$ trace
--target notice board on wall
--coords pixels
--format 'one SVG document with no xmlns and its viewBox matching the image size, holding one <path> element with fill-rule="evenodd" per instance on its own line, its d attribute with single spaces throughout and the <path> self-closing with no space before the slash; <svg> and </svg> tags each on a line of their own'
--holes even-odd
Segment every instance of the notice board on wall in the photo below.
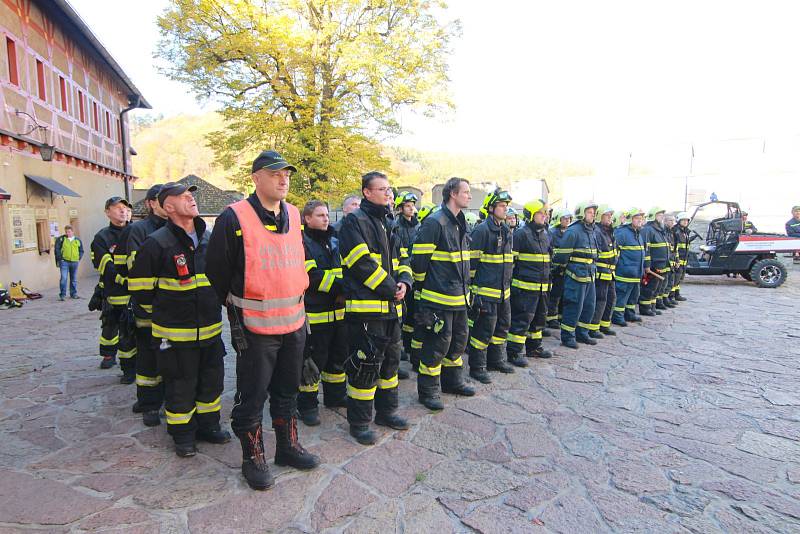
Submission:
<svg viewBox="0 0 800 534">
<path fill-rule="evenodd" d="M 37 250 L 36 212 L 35 208 L 22 205 L 9 205 L 9 210 L 11 234 L 11 247 L 12 253 L 17 253 Z"/>
</svg>

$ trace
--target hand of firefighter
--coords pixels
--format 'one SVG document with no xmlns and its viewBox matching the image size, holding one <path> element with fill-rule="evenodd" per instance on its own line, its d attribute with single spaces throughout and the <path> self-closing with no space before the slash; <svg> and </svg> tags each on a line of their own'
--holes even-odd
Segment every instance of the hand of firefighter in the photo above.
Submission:
<svg viewBox="0 0 800 534">
<path fill-rule="evenodd" d="M 302 385 L 309 386 L 318 383 L 320 378 L 320 372 L 312 357 L 306 357 L 303 362 L 301 381 Z"/>
<path fill-rule="evenodd" d="M 395 298 L 396 301 L 401 301 L 404 299 L 406 292 L 407 289 L 405 284 L 403 283 L 398 283 L 396 287 Z"/>
</svg>

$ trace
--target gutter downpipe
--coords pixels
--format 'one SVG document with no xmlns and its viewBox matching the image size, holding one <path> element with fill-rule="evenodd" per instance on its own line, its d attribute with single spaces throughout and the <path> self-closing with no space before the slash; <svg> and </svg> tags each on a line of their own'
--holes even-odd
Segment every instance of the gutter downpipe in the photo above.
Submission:
<svg viewBox="0 0 800 534">
<path fill-rule="evenodd" d="M 140 96 L 136 95 L 129 95 L 129 106 L 121 110 L 119 115 L 122 151 L 122 167 L 124 178 L 124 182 L 125 196 L 126 200 L 130 201 L 129 180 L 129 173 L 127 159 L 129 147 L 127 142 L 126 129 L 124 125 L 124 115 L 130 111 L 139 107 L 140 107 Z"/>
</svg>

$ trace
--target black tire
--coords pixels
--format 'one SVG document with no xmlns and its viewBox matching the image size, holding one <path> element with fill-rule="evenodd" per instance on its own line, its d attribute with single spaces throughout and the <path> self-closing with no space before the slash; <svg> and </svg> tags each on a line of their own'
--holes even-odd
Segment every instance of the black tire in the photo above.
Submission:
<svg viewBox="0 0 800 534">
<path fill-rule="evenodd" d="M 774 288 L 778 287 L 784 283 L 787 277 L 787 269 L 778 259 L 763 259 L 755 262 L 750 271 L 750 277 L 757 286 L 765 288 Z"/>
</svg>

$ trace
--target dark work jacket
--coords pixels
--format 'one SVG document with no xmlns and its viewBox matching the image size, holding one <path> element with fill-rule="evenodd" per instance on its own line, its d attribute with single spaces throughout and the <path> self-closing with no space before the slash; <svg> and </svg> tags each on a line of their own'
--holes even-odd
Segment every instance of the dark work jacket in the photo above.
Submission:
<svg viewBox="0 0 800 534">
<path fill-rule="evenodd" d="M 129 277 L 129 272 L 134 263 L 136 255 L 144 241 L 148 236 L 165 225 L 167 220 L 151 213 L 147 218 L 128 225 L 124 230 L 122 234 L 118 252 L 126 257 L 126 262 L 124 266 L 118 266 L 121 274 L 127 280 Z M 137 303 L 133 294 L 131 294 L 131 306 L 136 318 L 137 327 L 148 327 L 150 323 L 151 310 L 149 306 L 144 307 Z"/>
<path fill-rule="evenodd" d="M 616 271 L 616 278 L 617 282 L 634 283 L 639 284 L 644 274 L 645 254 L 645 242 L 640 230 L 636 230 L 630 223 L 618 227 L 614 232 L 616 243 L 619 253 Z"/>
<path fill-rule="evenodd" d="M 510 295 L 511 280 L 514 267 L 513 240 L 511 232 L 505 224 L 498 224 L 494 218 L 490 216 L 475 227 L 470 235 L 471 239 L 469 265 L 470 263 L 471 287 L 472 293 L 481 296 L 491 302 L 498 302 L 508 299 Z"/>
<path fill-rule="evenodd" d="M 397 235 L 399 244 L 401 257 L 410 257 L 411 248 L 416 234 L 419 228 L 420 223 L 415 215 L 410 221 L 406 220 L 401 214 L 395 218 L 394 230 Z"/>
<path fill-rule="evenodd" d="M 616 267 L 617 257 L 617 253 L 616 244 L 614 236 L 614 230 L 612 226 L 605 226 L 601 224 L 595 224 L 596 230 L 598 246 L 597 273 L 597 279 L 609 281 L 613 280 Z"/>
<path fill-rule="evenodd" d="M 338 241 L 334 234 L 333 228 L 329 226 L 327 231 L 316 230 L 306 227 L 303 237 L 306 258 L 305 265 L 309 278 L 309 287 L 305 294 L 305 307 L 310 325 L 329 323 L 344 318 L 344 306 L 336 306 L 336 297 L 340 295 L 342 290 L 342 272 Z M 341 308 L 338 318 L 335 312 L 337 308 Z"/>
<path fill-rule="evenodd" d="M 800 237 L 800 222 L 793 217 L 793 218 L 786 222 L 785 229 L 786 227 L 786 232 L 789 237 Z"/>
<path fill-rule="evenodd" d="M 411 264 L 415 285 L 415 290 L 419 290 L 419 304 L 429 308 L 455 311 L 468 309 L 469 303 L 469 237 L 463 210 L 456 217 L 444 203 L 440 210 L 427 216 L 419 228 L 412 250 Z"/>
<path fill-rule="evenodd" d="M 684 228 L 677 224 L 671 228 L 677 261 L 680 266 L 684 266 L 687 265 L 689 246 L 691 242 L 689 227 Z"/>
<path fill-rule="evenodd" d="M 208 245 L 208 256 L 207 275 L 221 302 L 225 303 L 229 293 L 244 295 L 244 250 L 240 224 L 236 215 L 231 208 L 227 207 L 216 220 Z M 289 218 L 285 202 L 281 201 L 279 216 L 265 209 L 254 192 L 247 199 L 266 228 L 271 231 L 283 234 L 289 231 Z"/>
<path fill-rule="evenodd" d="M 146 238 L 139 250 L 132 268 L 129 272 L 129 287 L 140 305 L 152 305 L 152 335 L 156 340 L 166 339 L 176 346 L 203 346 L 213 344 L 222 333 L 221 305 L 219 300 L 206 275 L 206 265 L 209 237 L 205 223 L 199 216 L 194 221 L 198 242 L 197 248 L 185 231 L 170 221 Z M 186 272 L 179 272 L 180 264 L 185 264 Z"/>
<path fill-rule="evenodd" d="M 550 251 L 552 247 L 550 239 L 550 233 L 545 225 L 541 225 L 531 222 L 514 231 L 514 251 L 515 261 L 512 284 L 513 286 L 526 291 L 548 291 L 551 273 L 550 258 Z"/>
<path fill-rule="evenodd" d="M 402 317 L 402 304 L 394 299 L 397 283 L 405 283 L 408 292 L 412 286 L 411 273 L 407 258 L 400 258 L 399 243 L 391 228 L 391 220 L 388 208 L 384 206 L 379 206 L 363 199 L 360 208 L 345 217 L 338 232 L 340 254 L 342 258 L 343 292 L 346 298 L 346 318 L 356 320 L 378 320 L 396 319 Z"/>
<path fill-rule="evenodd" d="M 644 240 L 646 249 L 645 262 L 645 268 L 650 268 L 655 271 L 666 272 L 670 272 L 670 241 L 667 235 L 668 232 L 664 226 L 659 224 L 655 221 L 648 221 L 641 231 Z"/>
<path fill-rule="evenodd" d="M 596 262 L 598 254 L 598 245 L 595 224 L 586 224 L 580 219 L 571 224 L 567 229 L 561 241 L 559 248 L 554 248 L 553 262 L 562 265 L 566 265 L 565 275 L 580 283 L 594 283 L 596 275 Z"/>
<path fill-rule="evenodd" d="M 126 306 L 129 299 L 126 286 L 126 281 L 118 269 L 124 268 L 126 261 L 126 256 L 117 252 L 125 226 L 116 226 L 110 223 L 108 226 L 98 231 L 93 240 L 90 249 L 91 258 L 93 265 L 100 275 L 100 284 L 103 289 L 103 294 L 107 302 L 115 306 Z"/>
</svg>

